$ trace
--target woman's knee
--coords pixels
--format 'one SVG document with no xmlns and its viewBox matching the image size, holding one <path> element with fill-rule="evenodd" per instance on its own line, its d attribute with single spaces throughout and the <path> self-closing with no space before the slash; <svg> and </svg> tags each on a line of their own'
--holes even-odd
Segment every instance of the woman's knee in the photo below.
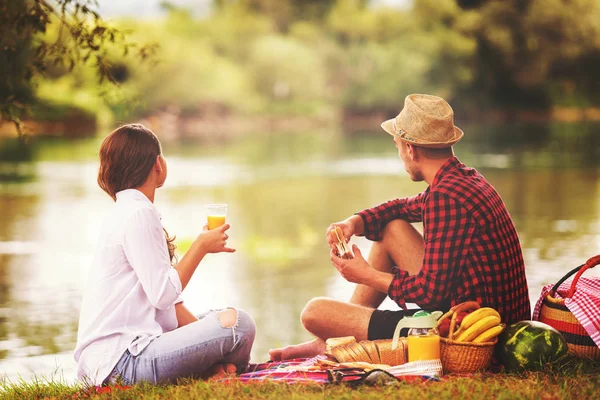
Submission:
<svg viewBox="0 0 600 400">
<path fill-rule="evenodd" d="M 219 322 L 223 328 L 233 328 L 240 334 L 253 340 L 256 332 L 256 326 L 254 321 L 248 313 L 242 310 L 233 308 L 229 308 L 218 313 Z"/>
</svg>

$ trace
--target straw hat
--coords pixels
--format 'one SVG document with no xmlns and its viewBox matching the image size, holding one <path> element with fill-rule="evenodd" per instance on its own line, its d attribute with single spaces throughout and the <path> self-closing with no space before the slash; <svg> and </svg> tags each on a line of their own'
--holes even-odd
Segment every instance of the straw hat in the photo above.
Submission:
<svg viewBox="0 0 600 400">
<path fill-rule="evenodd" d="M 396 118 L 385 121 L 381 125 L 384 130 L 390 134 L 416 146 L 434 148 L 443 148 L 452 146 L 462 138 L 464 134 L 462 130 L 454 125 L 453 111 L 450 105 L 443 99 L 436 96 L 421 94 L 410 94 L 405 99 L 404 107 Z"/>
</svg>

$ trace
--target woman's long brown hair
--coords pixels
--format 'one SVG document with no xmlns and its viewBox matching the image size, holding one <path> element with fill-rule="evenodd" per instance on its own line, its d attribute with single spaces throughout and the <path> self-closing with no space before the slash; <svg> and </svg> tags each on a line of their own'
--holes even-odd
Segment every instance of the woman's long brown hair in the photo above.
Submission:
<svg viewBox="0 0 600 400">
<path fill-rule="evenodd" d="M 100 148 L 100 166 L 97 180 L 99 185 L 112 199 L 116 201 L 116 195 L 119 191 L 141 187 L 146 181 L 156 161 L 157 156 L 162 155 L 161 145 L 156 135 L 150 130 L 140 124 L 129 124 L 120 127 L 111 132 L 103 141 Z M 167 246 L 172 265 L 177 262 L 175 251 L 176 247 L 174 243 L 175 237 L 170 237 L 167 231 L 163 229 L 165 234 Z"/>
</svg>

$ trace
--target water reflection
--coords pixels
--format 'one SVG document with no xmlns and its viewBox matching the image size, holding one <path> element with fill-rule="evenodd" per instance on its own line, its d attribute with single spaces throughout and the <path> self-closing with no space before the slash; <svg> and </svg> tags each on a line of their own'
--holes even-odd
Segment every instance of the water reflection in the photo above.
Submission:
<svg viewBox="0 0 600 400">
<path fill-rule="evenodd" d="M 311 297 L 324 295 L 347 300 L 353 286 L 342 280 L 329 263 L 323 232 L 329 224 L 362 209 L 395 197 L 412 195 L 423 189 L 425 184 L 409 182 L 389 137 L 381 133 L 344 135 L 340 132 L 317 132 L 301 135 L 266 134 L 235 140 L 227 144 L 173 143 L 165 145 L 170 174 L 166 187 L 158 192 L 157 203 L 168 231 L 177 235 L 180 249 L 185 250 L 204 224 L 204 203 L 228 202 L 232 227 L 230 244 L 239 248 L 235 255 L 213 255 L 204 260 L 183 296 L 192 310 L 231 305 L 247 309 L 255 318 L 259 329 L 253 360 L 264 361 L 268 347 L 309 339 L 298 320 L 301 309 Z M 0 356 L 21 364 L 26 356 L 71 351 L 74 345 L 81 287 L 91 260 L 99 227 L 112 201 L 95 184 L 97 139 L 75 142 L 38 142 L 35 161 L 18 163 L 29 177 L 0 181 Z M 500 192 L 517 226 L 524 251 L 532 301 L 537 298 L 543 285 L 558 280 L 564 273 L 597 252 L 600 247 L 600 199 L 599 126 L 590 124 L 558 125 L 464 126 L 467 136 L 455 149 L 461 160 L 479 169 Z M 367 252 L 370 242 L 359 238 L 356 242 Z"/>
</svg>

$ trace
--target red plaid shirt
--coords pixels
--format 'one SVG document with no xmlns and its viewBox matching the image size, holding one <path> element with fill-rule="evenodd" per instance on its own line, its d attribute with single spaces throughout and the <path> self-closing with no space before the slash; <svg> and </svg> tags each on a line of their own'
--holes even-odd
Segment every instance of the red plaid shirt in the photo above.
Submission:
<svg viewBox="0 0 600 400">
<path fill-rule="evenodd" d="M 395 276 L 389 288 L 388 296 L 405 309 L 405 302 L 415 303 L 423 309 L 434 310 L 446 310 L 456 304 L 470 300 L 477 300 L 481 305 L 496 308 L 506 324 L 531 318 L 531 312 L 524 263 L 517 233 L 507 210 L 499 194 L 475 169 L 466 167 L 455 157 L 446 162 L 439 170 L 430 186 L 423 192 L 413 197 L 393 200 L 357 213 L 363 218 L 366 238 L 376 241 L 381 241 L 385 225 L 395 219 L 403 219 L 409 222 L 423 222 L 425 249 L 422 270 L 413 276 L 398 268 L 394 268 Z"/>
</svg>

